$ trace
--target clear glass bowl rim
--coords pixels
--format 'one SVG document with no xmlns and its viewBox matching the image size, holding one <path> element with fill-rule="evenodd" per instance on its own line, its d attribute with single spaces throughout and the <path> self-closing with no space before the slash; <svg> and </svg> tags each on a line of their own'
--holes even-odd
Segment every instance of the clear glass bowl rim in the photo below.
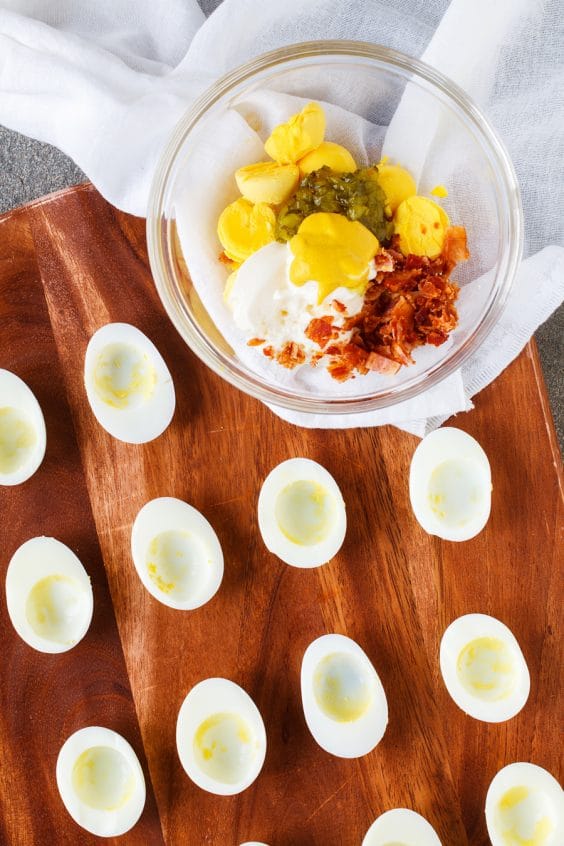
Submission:
<svg viewBox="0 0 564 846">
<path fill-rule="evenodd" d="M 435 68 L 398 51 L 366 42 L 341 40 L 305 42 L 286 46 L 263 54 L 238 67 L 213 83 L 186 112 L 177 125 L 161 155 L 151 186 L 146 227 L 149 261 L 158 294 L 171 321 L 190 349 L 213 371 L 235 387 L 263 402 L 291 411 L 318 414 L 349 414 L 367 412 L 389 407 L 413 398 L 437 384 L 457 370 L 481 345 L 494 327 L 505 307 L 523 252 L 523 216 L 518 184 L 513 165 L 504 145 L 487 119 L 463 90 Z M 492 288 L 495 292 L 477 328 L 450 357 L 434 365 L 431 370 L 375 396 L 342 398 L 304 397 L 280 386 L 266 384 L 241 364 L 234 363 L 207 338 L 188 309 L 176 275 L 167 239 L 164 209 L 171 175 L 178 155 L 191 130 L 214 104 L 261 72 L 285 65 L 289 68 L 303 60 L 321 58 L 328 60 L 347 57 L 373 60 L 377 66 L 422 78 L 458 107 L 484 141 L 502 187 L 502 198 L 496 186 L 498 204 L 505 216 L 500 221 L 500 243 L 498 247 L 498 266 Z M 504 236 L 507 240 L 505 253 L 501 247 Z"/>
</svg>

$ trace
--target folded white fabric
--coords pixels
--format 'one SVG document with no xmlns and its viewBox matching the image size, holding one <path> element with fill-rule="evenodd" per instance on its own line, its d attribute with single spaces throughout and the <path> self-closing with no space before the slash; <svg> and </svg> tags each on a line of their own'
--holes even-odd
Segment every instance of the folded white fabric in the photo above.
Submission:
<svg viewBox="0 0 564 846">
<path fill-rule="evenodd" d="M 220 75 L 257 54 L 288 43 L 318 38 L 347 38 L 378 42 L 423 58 L 457 81 L 487 112 L 510 149 L 521 183 L 527 230 L 526 255 L 563 241 L 564 182 L 560 170 L 564 155 L 563 112 L 564 68 L 557 59 L 561 54 L 559 0 L 472 0 L 453 0 L 448 8 L 445 0 L 394 0 L 284 0 L 226 0 L 206 22 L 195 0 L 167 0 L 166 5 L 147 0 L 99 0 L 93 5 L 67 0 L 0 0 L 0 123 L 57 146 L 73 158 L 108 200 L 128 212 L 144 216 L 155 163 L 176 122 L 199 94 Z M 367 415 L 309 419 L 303 415 L 283 415 L 301 425 L 331 427 L 393 423 L 421 435 L 452 413 L 472 406 L 469 399 L 501 372 L 564 297 L 564 251 L 553 246 L 524 262 L 503 318 L 473 361 L 430 392 L 412 403 Z M 400 148 L 406 137 L 404 114 L 409 110 L 408 91 L 389 127 L 385 146 L 418 174 L 423 162 L 410 161 L 409 147 Z M 416 130 L 434 135 L 432 120 Z"/>
</svg>

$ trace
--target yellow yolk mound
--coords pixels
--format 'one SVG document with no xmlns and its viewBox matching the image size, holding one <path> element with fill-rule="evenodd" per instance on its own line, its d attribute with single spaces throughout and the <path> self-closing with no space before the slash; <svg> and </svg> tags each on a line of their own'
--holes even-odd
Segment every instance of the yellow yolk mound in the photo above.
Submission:
<svg viewBox="0 0 564 846">
<path fill-rule="evenodd" d="M 281 165 L 275 162 L 262 162 L 239 168 L 236 172 L 235 177 L 238 187 L 243 197 L 253 203 L 264 203 L 277 205 L 285 201 L 297 186 L 300 176 L 300 169 L 295 165 L 291 164 Z"/>
<path fill-rule="evenodd" d="M 448 191 L 445 186 L 441 185 L 437 185 L 432 189 L 430 193 L 434 196 L 436 196 L 440 198 L 444 198 L 448 196 Z"/>
<path fill-rule="evenodd" d="M 332 142 L 324 141 L 314 150 L 310 152 L 300 159 L 298 163 L 301 174 L 306 175 L 325 166 L 330 167 L 333 171 L 341 173 L 348 172 L 353 172 L 357 170 L 357 166 L 350 152 L 344 147 L 338 144 Z"/>
<path fill-rule="evenodd" d="M 442 249 L 446 230 L 450 224 L 449 218 L 444 210 L 430 199 L 416 195 L 403 200 L 398 207 L 394 216 L 394 225 L 395 233 L 399 235 L 399 244 L 401 252 L 405 255 L 412 254 L 434 258 L 440 254 Z"/>
<path fill-rule="evenodd" d="M 409 172 L 403 168 L 397 165 L 390 165 L 383 163 L 378 166 L 377 181 L 383 189 L 392 213 L 396 210 L 399 205 L 406 199 L 415 195 L 417 190 L 415 181 Z"/>
<path fill-rule="evenodd" d="M 237 262 L 242 262 L 257 250 L 274 240 L 275 220 L 275 215 L 270 206 L 264 203 L 253 204 L 244 198 L 240 198 L 226 207 L 219 217 L 217 231 L 219 239 L 227 256 Z"/>
<path fill-rule="evenodd" d="M 305 106 L 302 111 L 292 116 L 287 122 L 276 127 L 265 143 L 265 150 L 270 157 L 280 164 L 291 164 L 296 162 L 311 151 L 316 149 L 323 141 L 325 129 L 325 114 L 319 105 L 312 102 Z"/>
<path fill-rule="evenodd" d="M 318 282 L 318 302 L 321 303 L 328 295 L 341 286 L 363 293 L 368 282 L 369 264 L 379 248 L 379 241 L 365 226 L 357 221 L 349 221 L 344 215 L 323 212 L 311 214 L 303 220 L 296 235 L 289 242 L 294 258 L 290 267 L 290 279 L 296 285 L 301 286 L 311 279 Z"/>
</svg>

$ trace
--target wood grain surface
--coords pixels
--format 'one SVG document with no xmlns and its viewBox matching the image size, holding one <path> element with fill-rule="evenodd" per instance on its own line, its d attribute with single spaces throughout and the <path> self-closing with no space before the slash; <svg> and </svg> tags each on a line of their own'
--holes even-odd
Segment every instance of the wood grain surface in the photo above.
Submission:
<svg viewBox="0 0 564 846">
<path fill-rule="evenodd" d="M 59 747 L 71 732 L 83 724 L 105 724 L 122 732 L 147 764 L 148 802 L 140 823 L 119 843 L 178 846 L 235 846 L 250 838 L 276 846 L 358 846 L 374 817 L 393 806 L 411 807 L 430 819 L 445 846 L 488 845 L 483 811 L 486 789 L 497 769 L 519 759 L 540 764 L 563 779 L 559 728 L 562 724 L 562 480 L 560 459 L 534 344 L 455 423 L 478 439 L 490 457 L 494 486 L 491 521 L 479 537 L 460 545 L 427 536 L 414 520 L 408 500 L 408 469 L 417 439 L 392 428 L 342 431 L 303 430 L 288 425 L 205 369 L 180 340 L 160 306 L 148 269 L 143 221 L 118 213 L 89 186 L 81 186 L 0 218 L 0 364 L 27 380 L 45 412 L 48 436 L 47 457 L 35 477 L 17 488 L 0 488 L 0 564 L 2 575 L 17 545 L 32 535 L 50 534 L 71 545 L 85 565 L 94 583 L 95 609 L 92 627 L 79 646 L 62 656 L 41 655 L 24 645 L 13 631 L 2 599 L 0 630 L 3 646 L 0 670 L 0 841 L 11 846 L 53 846 L 96 842 L 68 817 L 55 788 L 54 766 Z M 107 321 L 133 322 L 154 341 L 172 370 L 178 407 L 170 428 L 152 444 L 133 446 L 115 441 L 94 421 L 82 383 L 83 356 L 90 335 Z M 375 665 L 388 696 L 390 720 L 384 739 L 372 753 L 356 761 L 333 758 L 316 746 L 306 727 L 300 702 L 299 675 L 302 654 L 310 641 L 325 632 L 345 633 L 359 642 Z M 175 722 L 184 695 L 200 679 L 217 675 L 233 679 L 250 693 L 263 715 L 269 740 L 265 765 L 257 781 L 238 797 L 217 797 L 200 790 L 185 776 L 175 750 Z M 183 498 L 202 511 L 216 529 L 225 553 L 225 577 L 217 596 L 197 611 L 179 612 L 156 602 L 141 585 L 130 558 L 130 531 L 136 513 L 148 499 L 166 494 Z M 275 464 L 296 455 L 322 462 L 336 478 L 346 500 L 349 530 L 341 553 L 327 566 L 305 572 L 287 566 L 266 551 L 257 529 L 256 506 L 261 482 Z M 503 619 L 519 640 L 531 672 L 531 696 L 521 714 L 503 725 L 483 724 L 464 715 L 449 698 L 439 673 L 438 648 L 443 631 L 455 617 L 468 612 L 485 612 Z"/>
</svg>

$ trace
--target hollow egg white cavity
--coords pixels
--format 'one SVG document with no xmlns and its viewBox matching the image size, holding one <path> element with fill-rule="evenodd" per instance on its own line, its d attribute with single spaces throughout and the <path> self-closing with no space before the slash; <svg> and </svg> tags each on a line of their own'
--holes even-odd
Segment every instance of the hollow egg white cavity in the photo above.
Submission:
<svg viewBox="0 0 564 846">
<path fill-rule="evenodd" d="M 185 610 L 194 609 L 204 604 L 217 592 L 223 576 L 224 564 L 222 550 L 216 534 L 209 522 L 201 513 L 187 503 L 173 497 L 163 497 L 148 501 L 139 512 L 133 524 L 131 543 L 133 561 L 142 583 L 155 598 L 173 608 Z"/>
<path fill-rule="evenodd" d="M 30 646 L 39 651 L 47 653 L 59 653 L 67 651 L 82 639 L 89 628 L 93 611 L 93 597 L 90 579 L 79 559 L 67 546 L 54 538 L 37 537 L 29 540 L 19 547 L 10 561 L 6 575 L 6 594 L 8 611 L 12 624 L 22 639 Z"/>
<path fill-rule="evenodd" d="M 122 441 L 134 444 L 146 443 L 158 437 L 169 425 L 175 409 L 175 393 L 171 375 L 165 362 L 153 343 L 136 327 L 123 323 L 110 323 L 97 330 L 89 341 L 85 356 L 84 377 L 86 392 L 93 413 L 100 424 L 109 434 Z"/>
<path fill-rule="evenodd" d="M 56 777 L 59 793 L 68 812 L 77 824 L 94 835 L 102 837 L 116 837 L 128 831 L 136 824 L 143 810 L 146 796 L 145 780 L 138 758 L 129 743 L 119 734 L 107 728 L 95 726 L 79 729 L 67 739 L 60 750 L 56 766 Z"/>
<path fill-rule="evenodd" d="M 441 842 L 434 829 L 428 821 L 419 814 L 409 809 L 397 808 L 384 813 L 376 819 L 365 835 L 362 846 L 441 846 Z"/>
<path fill-rule="evenodd" d="M 353 758 L 365 755 L 377 745 L 383 736 L 388 722 L 388 709 L 386 696 L 383 687 L 374 667 L 360 646 L 350 638 L 337 634 L 328 634 L 318 638 L 309 645 L 304 654 L 301 671 L 301 694 L 305 718 L 309 729 L 316 742 L 327 752 L 343 758 Z"/>
<path fill-rule="evenodd" d="M 516 715 L 524 706 L 528 698 L 530 687 L 530 676 L 524 656 L 514 635 L 507 626 L 495 618 L 484 614 L 469 614 L 458 618 L 449 625 L 442 638 L 440 649 L 440 668 L 447 690 L 457 705 L 465 712 L 476 719 L 492 723 L 505 721 Z"/>
<path fill-rule="evenodd" d="M 484 451 L 475 439 L 461 430 L 451 427 L 445 427 L 433 431 L 422 440 L 416 449 L 411 462 L 409 485 L 410 498 L 415 517 L 425 531 L 449 541 L 465 541 L 477 535 L 485 526 L 490 515 L 492 485 L 489 461 Z"/>
<path fill-rule="evenodd" d="M 17 485 L 27 480 L 36 472 L 44 457 L 46 446 L 46 430 L 43 414 L 36 398 L 25 382 L 9 371 L 0 368 L 0 485 Z"/>
<path fill-rule="evenodd" d="M 221 678 L 210 678 L 199 683 L 190 690 L 180 709 L 177 722 L 176 739 L 179 758 L 184 769 L 193 782 L 206 791 L 220 795 L 235 795 L 246 789 L 257 777 L 262 767 L 266 752 L 266 733 L 261 715 L 250 696 L 234 682 Z"/>
<path fill-rule="evenodd" d="M 564 794 L 558 781 L 545 769 L 530 763 L 514 763 L 506 766 L 495 775 L 487 792 L 485 808 L 486 823 L 492 846 L 562 846 L 564 842 Z"/>
<path fill-rule="evenodd" d="M 258 505 L 258 519 L 260 531 L 267 548 L 284 562 L 296 567 L 309 568 L 324 564 L 337 554 L 343 542 L 346 531 L 346 517 L 345 504 L 337 483 L 326 469 L 314 461 L 303 458 L 285 460 L 271 471 L 262 485 Z"/>
</svg>

